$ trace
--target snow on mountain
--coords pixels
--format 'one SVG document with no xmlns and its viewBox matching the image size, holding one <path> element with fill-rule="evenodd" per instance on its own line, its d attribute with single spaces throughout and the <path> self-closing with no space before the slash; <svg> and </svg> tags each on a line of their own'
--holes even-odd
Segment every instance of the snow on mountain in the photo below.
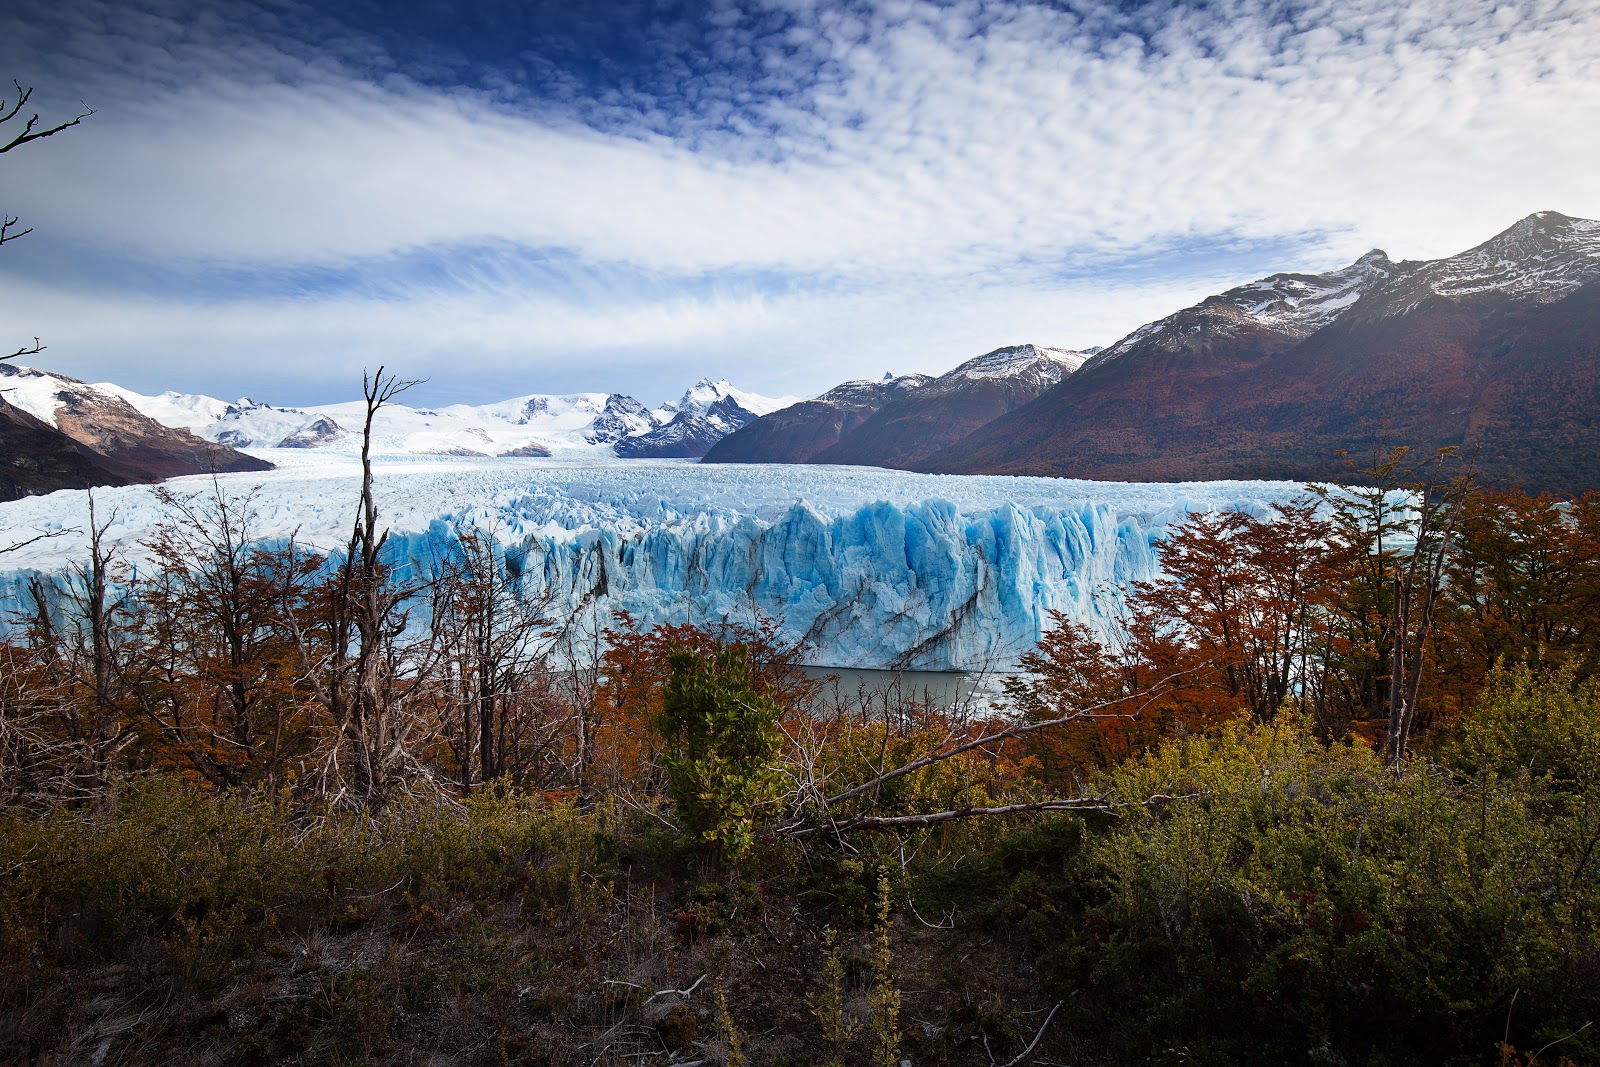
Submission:
<svg viewBox="0 0 1600 1067">
<path fill-rule="evenodd" d="M 1141 348 L 1164 352 L 1181 351 L 1190 336 L 1210 332 L 1225 334 L 1264 328 L 1299 341 L 1350 314 L 1354 320 L 1370 320 L 1404 314 L 1431 297 L 1463 299 L 1487 294 L 1510 300 L 1554 301 L 1600 276 L 1600 221 L 1571 218 L 1551 210 L 1532 214 L 1474 249 L 1438 260 L 1393 262 L 1381 249 L 1373 249 L 1347 267 L 1324 274 L 1276 274 L 1230 290 L 1137 329 L 1095 357 L 1090 365 L 1101 365 Z"/>
<path fill-rule="evenodd" d="M 682 407 L 666 424 L 644 433 L 628 437 L 616 442 L 614 449 L 616 455 L 629 458 L 697 458 L 703 456 L 717 442 L 757 419 L 757 415 L 741 406 L 733 395 L 726 395 L 697 411 L 694 407 Z"/>
<path fill-rule="evenodd" d="M 662 426 L 680 414 L 703 415 L 713 406 L 730 397 L 740 408 L 758 417 L 798 403 L 802 398 L 794 396 L 770 398 L 736 389 L 727 379 L 707 379 L 703 378 L 690 387 L 678 400 L 665 403 L 651 413 Z"/>
<path fill-rule="evenodd" d="M 1332 322 L 1375 284 L 1392 275 L 1396 268 L 1381 249 L 1373 249 L 1345 268 L 1320 275 L 1281 273 L 1225 292 L 1220 299 L 1238 308 L 1255 321 L 1271 326 L 1290 336 L 1303 338 Z"/>
<path fill-rule="evenodd" d="M 888 404 L 933 382 L 933 377 L 915 374 L 897 377 L 887 372 L 881 380 L 849 380 L 810 400 L 806 400 L 764 416 L 723 437 L 703 454 L 708 463 L 808 463 L 823 451 L 835 445 Z"/>
<path fill-rule="evenodd" d="M 1374 286 L 1391 276 L 1397 269 L 1382 250 L 1373 249 L 1345 268 L 1323 274 L 1278 273 L 1234 288 L 1141 327 L 1089 359 L 1087 365 L 1099 366 L 1119 358 L 1136 349 L 1147 348 L 1163 352 L 1179 352 L 1194 335 L 1208 333 L 1232 334 L 1249 328 L 1267 329 L 1294 339 L 1303 338 L 1332 323 Z"/>
<path fill-rule="evenodd" d="M 0 393 L 7 402 L 50 425 L 55 426 L 57 412 L 73 398 L 91 398 L 103 390 L 77 380 L 33 368 L 11 364 L 0 364 Z"/>
<path fill-rule="evenodd" d="M 650 411 L 634 398 L 618 394 L 611 394 L 607 399 L 603 410 L 591 423 L 586 439 L 595 444 L 612 444 L 627 437 L 647 433 L 657 425 Z"/>
<path fill-rule="evenodd" d="M 933 476 L 856 467 L 715 465 L 662 461 L 530 461 L 417 457 L 380 460 L 375 485 L 378 508 L 391 533 L 387 548 L 402 579 L 426 579 L 462 527 L 489 533 L 534 585 L 554 595 L 556 613 L 627 610 L 644 623 L 750 621 L 759 613 L 779 620 L 787 637 L 809 641 L 811 661 L 836 666 L 1005 670 L 1034 645 L 1056 610 L 1105 634 L 1130 583 L 1156 576 L 1155 542 L 1190 511 L 1243 508 L 1256 513 L 1303 492 L 1297 483 L 1118 484 L 1037 478 Z M 224 476 L 219 484 L 232 497 L 250 496 L 257 535 L 335 550 L 346 539 L 360 484 L 355 461 L 309 450 L 274 472 Z M 0 531 L 59 530 L 64 534 L 0 557 L 0 602 L 23 594 L 29 575 L 43 573 L 65 583 L 64 567 L 83 558 L 86 493 L 64 491 L 0 505 Z M 149 559 L 142 543 L 169 514 L 146 486 L 97 491 L 98 514 L 114 516 L 106 536 L 132 564 Z M 211 481 L 197 478 L 168 483 L 174 491 L 207 492 Z"/>
<path fill-rule="evenodd" d="M 206 471 L 255 470 L 266 466 L 263 460 L 242 454 L 224 444 L 201 438 L 156 420 L 126 401 L 126 391 L 108 385 L 90 385 L 71 377 L 0 361 L 0 398 L 101 457 L 111 465 L 103 472 L 115 481 L 156 481 L 168 477 Z M 42 458 L 38 450 L 53 451 L 42 437 L 27 447 L 35 454 L 11 456 L 25 467 Z M 36 489 L 52 484 L 47 480 L 32 483 Z"/>
<path fill-rule="evenodd" d="M 755 415 L 787 406 L 794 398 L 770 398 L 739 390 L 725 380 L 703 380 L 653 412 L 633 398 L 617 394 L 526 395 L 486 405 L 452 405 L 433 410 L 394 402 L 381 409 L 373 424 L 376 450 L 391 454 L 478 456 L 581 455 L 614 451 L 621 442 L 661 430 L 677 418 L 694 419 L 695 434 L 710 441 L 744 423 L 730 416 L 734 405 Z M 185 428 L 206 439 L 253 451 L 310 448 L 353 456 L 359 453 L 364 406 L 360 401 L 292 408 L 259 403 L 247 398 L 231 403 L 205 396 L 169 392 L 151 398 L 110 384 L 91 387 L 118 395 L 146 415 L 169 426 Z M 635 454 L 656 454 L 648 447 L 635 449 Z"/>
<path fill-rule="evenodd" d="M 934 380 L 933 387 L 959 387 L 962 383 L 990 379 L 1010 379 L 1041 387 L 1054 384 L 1077 369 L 1090 358 L 1092 353 L 1041 346 L 1030 343 L 1000 348 L 967 361 Z"/>
<path fill-rule="evenodd" d="M 882 379 L 857 379 L 844 382 L 816 397 L 807 403 L 822 403 L 845 406 L 870 406 L 876 409 L 888 400 L 926 385 L 936 380 L 934 376 L 919 374 L 896 376 L 886 372 Z"/>
<path fill-rule="evenodd" d="M 142 413 L 158 422 L 173 428 L 189 428 L 204 425 L 226 417 L 232 410 L 268 406 L 256 404 L 247 397 L 231 403 L 208 396 L 167 391 L 155 396 L 146 396 L 112 383 L 97 383 L 94 388 L 120 397 Z"/>
<path fill-rule="evenodd" d="M 1457 300 L 1490 293 L 1503 298 L 1550 303 L 1600 276 L 1600 221 L 1573 218 L 1550 210 L 1532 214 L 1480 245 L 1447 259 L 1401 263 L 1389 283 L 1377 289 L 1358 313 L 1363 317 L 1376 318 L 1405 313 L 1433 295 Z"/>
</svg>

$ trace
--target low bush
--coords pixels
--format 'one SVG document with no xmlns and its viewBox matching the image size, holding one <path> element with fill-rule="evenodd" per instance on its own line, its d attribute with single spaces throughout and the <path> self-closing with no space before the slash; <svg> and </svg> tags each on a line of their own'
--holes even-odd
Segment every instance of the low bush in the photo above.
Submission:
<svg viewBox="0 0 1600 1067">
<path fill-rule="evenodd" d="M 1216 1064 L 1494 1062 L 1499 1046 L 1534 1050 L 1575 1033 L 1558 1051 L 1581 1060 L 1600 1051 L 1585 1023 L 1600 1016 L 1600 933 L 1594 924 L 1600 889 L 1591 867 L 1600 824 L 1600 704 L 1594 689 L 1521 671 L 1497 674 L 1438 762 L 1415 761 L 1397 774 L 1362 744 L 1324 744 L 1293 717 L 1173 744 L 1115 773 L 1121 818 L 1089 842 L 1083 919 L 1044 941 L 1052 978 L 1064 991 L 1079 990 L 1080 1023 L 1097 1028 L 1130 1061 L 1159 1058 L 1167 1049 L 1184 1048 L 1191 1062 Z"/>
</svg>

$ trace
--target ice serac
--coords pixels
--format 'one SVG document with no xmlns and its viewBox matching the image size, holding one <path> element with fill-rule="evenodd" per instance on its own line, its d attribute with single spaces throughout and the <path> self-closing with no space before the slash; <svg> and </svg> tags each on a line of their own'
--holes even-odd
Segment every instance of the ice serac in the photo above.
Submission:
<svg viewBox="0 0 1600 1067">
<path fill-rule="evenodd" d="M 514 571 L 554 598 L 553 615 L 599 626 L 624 609 L 646 624 L 748 622 L 760 614 L 778 620 L 789 637 L 807 642 L 811 661 L 826 665 L 888 668 L 1004 670 L 1035 645 L 1055 610 L 1106 633 L 1130 584 L 1156 575 L 1155 542 L 1189 510 L 1243 508 L 1257 512 L 1300 491 L 1291 483 L 1137 485 L 1009 478 L 954 478 L 861 468 L 650 463 L 572 464 L 444 458 L 379 468 L 376 490 L 398 576 L 425 579 L 465 527 L 494 536 Z M 357 485 L 355 470 L 318 467 L 223 478 L 226 491 L 250 498 L 261 536 L 333 549 L 343 542 Z M 134 562 L 165 511 L 145 488 L 101 489 L 96 505 L 119 516 L 115 539 Z M 21 595 L 29 573 L 56 573 L 82 556 L 81 538 L 71 533 L 1 557 L 0 594 Z M 85 529 L 83 493 L 59 493 L 49 499 L 0 505 L 0 530 Z"/>
</svg>

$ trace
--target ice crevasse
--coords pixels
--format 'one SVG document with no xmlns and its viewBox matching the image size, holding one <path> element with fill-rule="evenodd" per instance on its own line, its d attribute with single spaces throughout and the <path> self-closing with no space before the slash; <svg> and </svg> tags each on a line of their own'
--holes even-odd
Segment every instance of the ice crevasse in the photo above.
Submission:
<svg viewBox="0 0 1600 1067">
<path fill-rule="evenodd" d="M 1278 482 L 1143 484 L 1081 482 L 1034 478 L 930 476 L 863 468 L 701 466 L 690 463 L 567 465 L 553 463 L 463 460 L 379 465 L 378 503 L 391 535 L 386 549 L 403 578 L 427 578 L 468 527 L 486 533 L 529 589 L 552 595 L 552 614 L 602 624 L 623 609 L 644 624 L 750 622 L 759 615 L 778 620 L 785 636 L 806 642 L 808 661 L 831 666 L 948 670 L 1008 670 L 1036 643 L 1057 611 L 1104 634 L 1112 630 L 1130 584 L 1157 576 L 1156 542 L 1192 510 L 1244 509 L 1258 514 L 1304 491 L 1297 484 Z M 258 535 L 334 549 L 347 537 L 356 482 L 354 471 L 287 467 L 267 474 L 226 476 L 221 485 L 230 496 L 250 497 Z M 16 602 L 31 575 L 44 574 L 59 587 L 83 550 L 82 538 L 69 533 L 0 557 L 0 595 Z M 167 516 L 144 487 L 97 491 L 97 515 L 116 514 L 109 534 L 132 565 L 141 560 L 141 544 Z M 67 492 L 0 505 L 0 529 L 12 536 L 37 530 L 87 528 L 84 493 Z M 168 483 L 175 492 L 209 492 L 208 479 Z"/>
</svg>

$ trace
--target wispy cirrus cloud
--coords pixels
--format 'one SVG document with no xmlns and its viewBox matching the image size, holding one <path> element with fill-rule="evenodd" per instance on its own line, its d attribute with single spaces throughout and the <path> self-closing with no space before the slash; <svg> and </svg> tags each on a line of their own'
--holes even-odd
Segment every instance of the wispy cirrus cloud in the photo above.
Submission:
<svg viewBox="0 0 1600 1067">
<path fill-rule="evenodd" d="M 47 75 L 52 89 L 81 76 L 100 110 L 85 131 L 6 158 L 10 210 L 25 212 L 38 233 L 1 260 L 0 314 L 70 351 L 84 373 L 112 376 L 119 344 L 156 352 L 150 372 L 186 367 L 184 387 L 227 391 L 228 371 L 200 372 L 204 352 L 280 353 L 305 390 L 336 390 L 362 361 L 407 340 L 422 368 L 479 367 L 479 389 L 499 388 L 516 366 L 571 382 L 577 357 L 597 389 L 612 367 L 671 391 L 687 373 L 733 371 L 746 386 L 811 391 L 889 361 L 899 370 L 941 370 L 985 347 L 1025 339 L 1061 344 L 1103 343 L 1185 301 L 1266 270 L 1329 267 L 1378 243 L 1412 258 L 1457 252 L 1536 208 L 1600 215 L 1599 148 L 1576 132 L 1600 125 L 1600 25 L 1577 0 L 1409 4 L 1232 2 L 1119 6 L 901 0 L 845 4 L 778 1 L 697 5 L 664 15 L 624 4 L 587 22 L 552 6 L 546 23 L 494 7 L 459 10 L 455 36 L 404 16 L 386 30 L 354 8 L 335 17 L 297 6 L 227 3 L 198 14 L 167 6 L 85 6 L 39 19 L 66 43 Z M 13 42 L 44 31 L 19 24 Z"/>
</svg>

